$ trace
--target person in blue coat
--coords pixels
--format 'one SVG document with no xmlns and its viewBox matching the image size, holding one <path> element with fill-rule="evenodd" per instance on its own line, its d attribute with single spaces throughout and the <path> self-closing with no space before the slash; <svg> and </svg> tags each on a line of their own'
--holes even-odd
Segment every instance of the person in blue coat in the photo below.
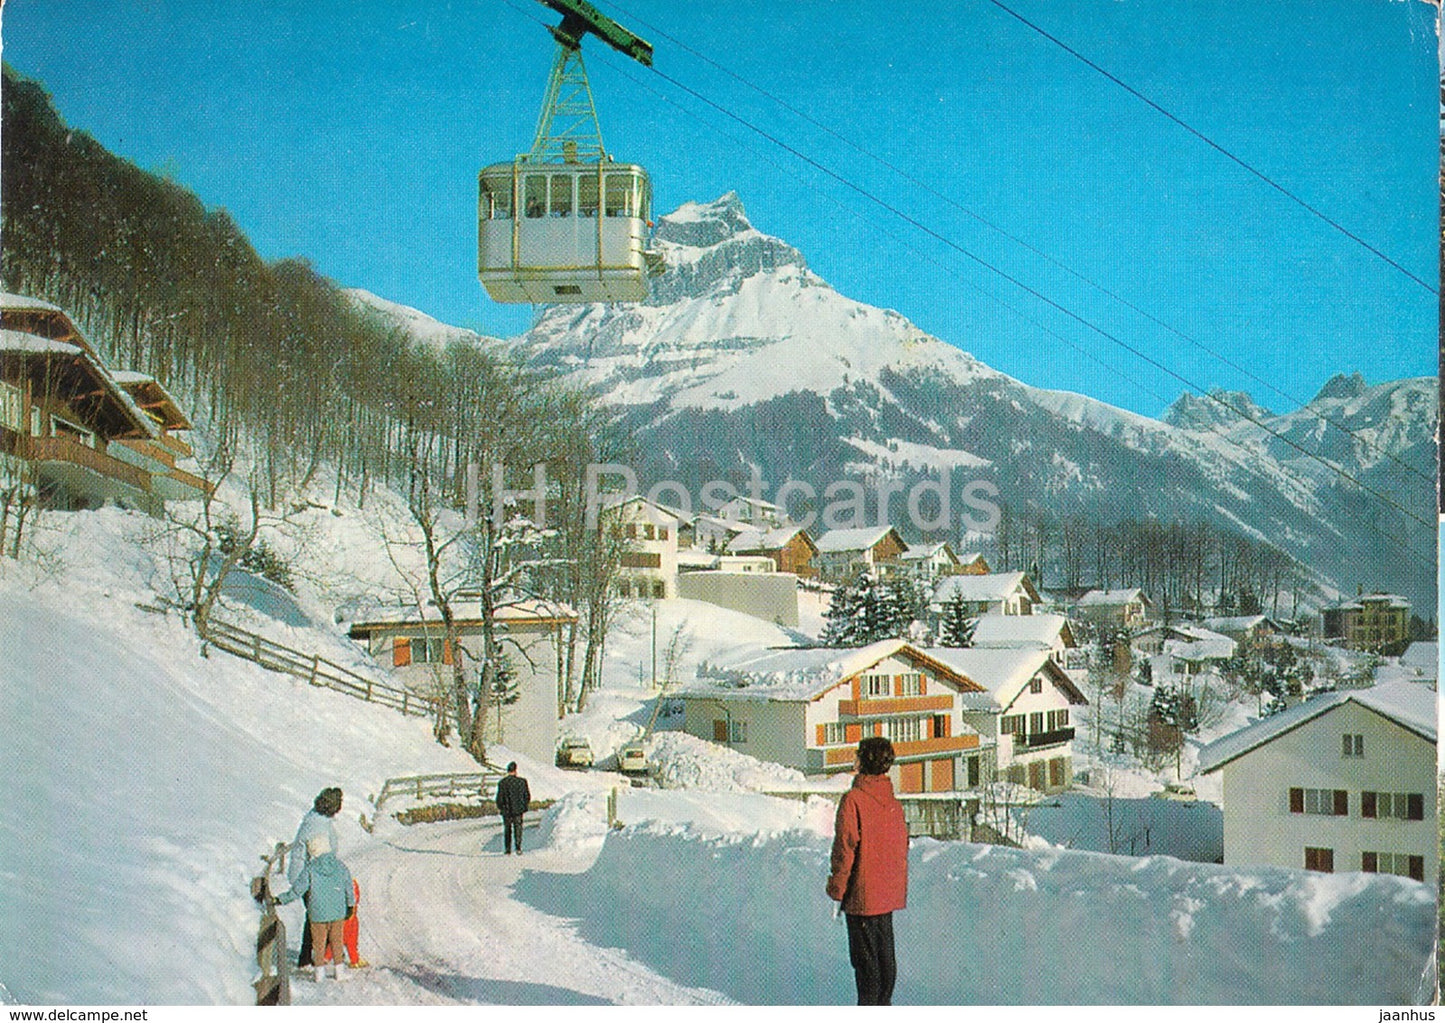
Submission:
<svg viewBox="0 0 1445 1023">
<path fill-rule="evenodd" d="M 322 790 L 315 798 L 312 809 L 305 814 L 299 826 L 295 838 L 288 851 L 287 874 L 288 882 L 294 887 L 301 872 L 307 864 L 310 856 L 308 847 L 313 837 L 324 836 L 327 840 L 326 849 L 339 855 L 339 846 L 334 821 L 342 806 L 343 794 L 341 788 L 329 787 Z M 311 928 L 308 912 L 307 925 L 302 928 L 302 941 L 297 963 L 298 968 L 313 965 Z"/>
<path fill-rule="evenodd" d="M 308 859 L 289 891 L 277 897 L 276 901 L 283 905 L 304 896 L 314 959 L 313 976 L 319 982 L 329 946 L 332 958 L 329 975 L 334 979 L 342 978 L 337 966 L 342 960 L 344 945 L 344 923 L 356 905 L 351 872 L 329 847 L 326 835 L 313 835 L 308 845 Z"/>
</svg>

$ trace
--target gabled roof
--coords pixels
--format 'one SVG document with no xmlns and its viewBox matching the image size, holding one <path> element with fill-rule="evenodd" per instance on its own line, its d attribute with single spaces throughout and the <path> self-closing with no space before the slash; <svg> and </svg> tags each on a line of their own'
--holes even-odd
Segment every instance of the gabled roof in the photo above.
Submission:
<svg viewBox="0 0 1445 1023">
<path fill-rule="evenodd" d="M 610 512 L 634 505 L 646 511 L 654 524 L 676 524 L 679 516 L 664 506 L 641 495 L 613 494 L 615 495 L 602 495 L 600 499 L 601 507 L 604 512 Z"/>
<path fill-rule="evenodd" d="M 11 293 L 0 292 L 0 309 L 34 310 L 64 314 L 63 310 L 58 306 L 48 302 L 34 298 Z"/>
<path fill-rule="evenodd" d="M 815 542 L 818 551 L 826 553 L 837 553 L 870 550 L 891 533 L 901 548 L 906 550 L 907 546 L 891 525 L 870 527 L 862 527 L 830 530 L 820 535 Z"/>
<path fill-rule="evenodd" d="M 949 576 L 940 581 L 933 591 L 932 602 L 941 604 L 957 596 L 968 602 L 998 601 L 1006 599 L 1022 588 L 1031 601 L 1038 602 L 1039 595 L 1023 571 L 1001 573 Z"/>
<path fill-rule="evenodd" d="M 1204 747 L 1199 753 L 1199 772 L 1206 773 L 1220 769 L 1228 763 L 1351 701 L 1371 710 L 1432 744 L 1437 742 L 1437 709 L 1435 691 L 1415 683 L 1403 682 L 1362 689 L 1343 690 L 1321 694 L 1291 708 L 1261 720 L 1223 737 Z"/>
<path fill-rule="evenodd" d="M 1344 610 L 1361 609 L 1366 602 L 1373 603 L 1385 603 L 1394 608 L 1408 608 L 1412 606 L 1410 601 L 1403 596 L 1379 592 L 1362 594 L 1333 606 L 1325 608 L 1325 610 Z"/>
<path fill-rule="evenodd" d="M 168 430 L 181 430 L 190 429 L 192 425 L 174 398 L 153 376 L 135 371 L 117 370 L 111 373 L 117 383 L 126 391 L 141 408 Z"/>
<path fill-rule="evenodd" d="M 1148 600 L 1139 588 L 1124 588 L 1120 589 L 1105 590 L 1097 589 L 1089 591 L 1079 598 L 1078 606 L 1082 607 L 1103 606 L 1117 606 L 1137 601 L 1149 604 Z"/>
<path fill-rule="evenodd" d="M 358 609 L 352 616 L 348 632 L 353 638 L 378 628 L 427 625 L 440 625 L 443 619 L 439 608 L 430 603 L 420 608 L 415 605 L 372 605 Z M 505 603 L 494 611 L 494 620 L 508 622 L 563 623 L 576 620 L 576 612 L 564 604 L 533 599 L 525 599 Z M 464 628 L 481 626 L 483 619 L 481 600 L 456 599 L 451 604 L 455 624 Z"/>
<path fill-rule="evenodd" d="M 728 657 L 698 665 L 696 682 L 677 691 L 681 697 L 798 702 L 814 700 L 846 680 L 894 656 L 928 668 L 962 690 L 983 693 L 983 687 L 956 672 L 951 666 L 903 639 L 888 639 L 857 648 L 815 647 L 775 648 L 745 650 Z"/>
<path fill-rule="evenodd" d="M 818 549 L 816 544 L 802 527 L 794 525 L 764 530 L 751 528 L 739 533 L 729 541 L 727 548 L 728 552 L 741 554 L 763 551 L 779 551 L 786 547 L 794 538 L 801 534 L 805 542 L 815 553 Z"/>
<path fill-rule="evenodd" d="M 924 651 L 990 692 L 997 710 L 1007 710 L 1031 680 L 1041 671 L 1046 674 L 1056 687 L 1062 690 L 1073 704 L 1088 704 L 1087 700 L 1067 672 L 1050 658 L 1048 651 L 1014 648 L 955 648 L 933 647 Z"/>
<path fill-rule="evenodd" d="M 972 640 L 974 648 L 1033 647 L 1039 649 L 1052 649 L 1055 644 L 1061 642 L 1067 647 L 1077 646 L 1067 620 L 1064 615 L 1035 613 L 1028 615 L 987 614 L 977 617 Z"/>
<path fill-rule="evenodd" d="M 716 516 L 704 514 L 698 514 L 693 520 L 694 527 L 708 526 L 718 531 L 737 535 L 753 529 L 750 525 L 737 521 L 720 518 Z"/>
<path fill-rule="evenodd" d="M 137 434 L 154 439 L 159 433 L 156 421 L 142 410 L 128 391 L 121 386 L 116 377 L 83 342 L 77 334 L 75 341 L 53 339 L 23 331 L 0 329 L 0 356 L 17 356 L 25 362 L 30 355 L 46 360 L 48 365 L 66 367 L 65 373 L 75 373 L 69 379 L 71 385 L 97 403 L 91 406 L 91 421 L 82 425 L 95 430 L 103 410 L 112 414 L 108 436 L 129 437 Z"/>
<path fill-rule="evenodd" d="M 946 540 L 934 543 L 910 547 L 898 556 L 901 561 L 922 561 L 930 559 L 940 552 L 946 553 L 949 561 L 955 564 L 961 563 Z"/>
</svg>

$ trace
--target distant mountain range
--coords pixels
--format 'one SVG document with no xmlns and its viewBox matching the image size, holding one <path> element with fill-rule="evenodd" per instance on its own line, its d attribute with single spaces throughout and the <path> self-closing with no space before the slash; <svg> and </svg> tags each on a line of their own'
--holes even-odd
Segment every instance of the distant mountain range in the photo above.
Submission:
<svg viewBox="0 0 1445 1023">
<path fill-rule="evenodd" d="M 970 481 L 987 481 L 1007 507 L 1089 517 L 1208 521 L 1277 544 L 1342 591 L 1381 588 L 1406 594 L 1427 614 L 1434 614 L 1436 378 L 1367 385 L 1359 375 L 1334 377 L 1305 407 L 1277 416 L 1240 391 L 1181 396 L 1158 421 L 1080 395 L 1031 387 L 924 333 L 898 313 L 851 301 L 814 274 L 797 248 L 753 229 L 736 194 L 709 203 L 685 205 L 658 222 L 656 237 L 669 266 L 643 305 L 546 306 L 532 331 L 511 342 L 530 363 L 594 387 L 617 410 L 637 438 L 643 483 L 675 479 L 694 493 L 708 480 L 723 479 L 741 488 L 755 470 L 774 490 L 787 479 L 807 482 L 819 495 L 834 481 L 908 487 L 946 472 L 955 492 Z M 457 329 L 429 325 L 406 312 L 414 333 L 435 339 Z M 891 507 L 905 537 L 914 540 L 899 497 Z"/>
</svg>

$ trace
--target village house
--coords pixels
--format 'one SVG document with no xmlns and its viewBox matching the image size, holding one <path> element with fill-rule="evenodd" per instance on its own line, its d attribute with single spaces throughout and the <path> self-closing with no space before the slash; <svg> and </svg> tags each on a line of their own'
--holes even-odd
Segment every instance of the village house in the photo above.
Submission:
<svg viewBox="0 0 1445 1023">
<path fill-rule="evenodd" d="M 716 553 L 725 551 L 734 538 L 741 534 L 751 531 L 753 527 L 743 522 L 724 519 L 713 515 L 699 514 L 691 519 L 692 548 L 703 552 Z"/>
<path fill-rule="evenodd" d="M 956 600 L 961 602 L 965 614 L 972 616 L 995 615 L 1030 615 L 1041 598 L 1023 571 L 953 576 L 942 579 L 933 590 L 929 610 L 935 614 L 941 612 L 943 605 Z"/>
<path fill-rule="evenodd" d="M 816 539 L 818 576 L 823 582 L 842 583 L 850 581 L 861 574 L 879 575 L 881 566 L 888 565 L 909 548 L 892 526 L 884 526 L 831 529 Z"/>
<path fill-rule="evenodd" d="M 602 514 L 606 519 L 617 523 L 626 541 L 626 548 L 622 554 L 616 584 L 617 593 L 624 598 L 669 599 L 677 596 L 678 564 L 678 535 L 679 519 L 668 509 L 640 495 L 607 503 Z"/>
<path fill-rule="evenodd" d="M 1232 637 L 1197 626 L 1183 626 L 1177 630 L 1177 637 L 1164 640 L 1162 652 L 1168 656 L 1168 669 L 1172 674 L 1192 677 L 1210 670 L 1218 671 L 1235 655 L 1240 644 Z"/>
<path fill-rule="evenodd" d="M 565 631 L 576 623 L 577 615 L 565 606 L 528 599 L 497 608 L 493 617 L 495 635 L 500 641 L 513 675 L 510 691 L 497 693 L 487 709 L 482 739 L 544 762 L 552 762 L 558 738 L 558 724 L 565 710 L 565 680 L 561 667 Z M 480 600 L 461 594 L 451 603 L 461 654 L 446 642 L 441 611 L 434 605 L 359 608 L 348 624 L 348 636 L 364 645 L 371 656 L 394 673 L 404 688 L 428 698 L 452 699 L 453 668 L 459 655 L 470 686 L 477 685 L 482 665 L 484 620 Z"/>
<path fill-rule="evenodd" d="M 174 434 L 191 426 L 173 398 L 151 376 L 109 370 L 63 310 L 47 302 L 11 294 L 0 294 L 0 467 L 8 481 L 29 485 L 44 505 L 64 509 L 82 509 L 112 503 L 158 515 L 165 501 L 192 499 L 208 493 L 212 485 L 175 464 L 191 456 L 191 448 Z"/>
<path fill-rule="evenodd" d="M 962 574 L 962 564 L 948 543 L 940 542 L 912 546 L 896 556 L 890 567 L 898 573 L 929 584 L 944 576 Z"/>
<path fill-rule="evenodd" d="M 784 509 L 777 505 L 760 499 L 743 495 L 736 497 L 717 508 L 716 517 L 727 521 L 744 524 L 759 529 L 777 528 L 789 524 Z"/>
<path fill-rule="evenodd" d="M 1257 615 L 1204 618 L 1203 627 L 1215 633 L 1226 635 L 1246 647 L 1257 647 L 1270 645 L 1288 633 L 1286 629 L 1279 621 L 1262 614 Z"/>
<path fill-rule="evenodd" d="M 982 554 L 975 553 L 970 555 L 960 555 L 958 574 L 982 575 L 991 573 L 990 566 Z"/>
<path fill-rule="evenodd" d="M 893 741 L 899 759 L 890 773 L 900 793 L 951 792 L 975 786 L 990 776 L 992 751 L 963 717 L 963 695 L 987 698 L 984 688 L 904 640 L 886 640 L 860 648 L 796 648 L 749 651 L 724 662 L 700 665 L 695 682 L 677 693 L 684 706 L 684 729 L 690 734 L 722 744 L 759 759 L 792 767 L 812 777 L 853 772 L 855 747 L 863 737 L 882 735 Z"/>
<path fill-rule="evenodd" d="M 1222 774 L 1225 864 L 1230 866 L 1273 865 L 1329 872 L 1359 871 L 1400 874 L 1425 882 L 1433 892 L 1438 884 L 1437 778 L 1436 771 L 1437 721 L 1435 694 L 1430 688 L 1405 682 L 1321 694 L 1215 741 L 1200 751 L 1199 772 Z"/>
<path fill-rule="evenodd" d="M 1096 625 L 1132 630 L 1143 626 L 1153 605 L 1138 587 L 1108 590 L 1096 589 L 1089 591 L 1080 597 L 1076 605 L 1076 612 L 1079 617 Z"/>
<path fill-rule="evenodd" d="M 1326 640 L 1340 640 L 1347 648 L 1388 653 L 1391 648 L 1401 649 L 1408 640 L 1412 602 L 1398 595 L 1376 592 L 1357 596 L 1354 600 L 1321 609 L 1323 635 Z"/>
<path fill-rule="evenodd" d="M 1047 650 L 968 648 L 929 648 L 924 651 L 963 676 L 980 684 L 988 693 L 987 699 L 968 698 L 963 718 L 985 738 L 996 740 L 996 767 L 999 778 L 1051 794 L 1071 787 L 1073 779 L 1072 741 L 1076 733 L 1070 708 L 1089 703 L 1067 672 L 1055 662 Z"/>
<path fill-rule="evenodd" d="M 988 614 L 976 618 L 971 646 L 981 649 L 1017 649 L 1046 651 L 1057 664 L 1067 667 L 1068 652 L 1078 647 L 1067 617 L 1047 612 L 1024 615 Z"/>
<path fill-rule="evenodd" d="M 786 525 L 768 529 L 748 529 L 734 536 L 726 546 L 727 553 L 737 555 L 765 555 L 772 560 L 774 571 L 793 574 L 802 579 L 812 579 L 818 574 L 813 562 L 819 552 L 817 546 L 803 527 Z"/>
</svg>

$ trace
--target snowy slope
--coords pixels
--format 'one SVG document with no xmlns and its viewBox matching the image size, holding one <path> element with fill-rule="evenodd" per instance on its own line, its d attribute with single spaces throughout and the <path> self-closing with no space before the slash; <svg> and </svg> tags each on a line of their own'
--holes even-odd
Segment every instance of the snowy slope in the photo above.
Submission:
<svg viewBox="0 0 1445 1023">
<path fill-rule="evenodd" d="M 670 788 L 620 791 L 617 830 L 607 827 L 606 794 L 620 779 L 604 771 L 573 773 L 522 761 L 536 796 L 560 801 L 529 834 L 524 857 L 501 857 L 499 826 L 485 819 L 406 828 L 383 814 L 370 835 L 357 822 L 386 776 L 470 769 L 470 759 L 433 743 L 428 725 L 201 649 L 179 616 L 148 611 L 160 598 L 145 517 L 113 511 L 45 516 L 49 553 L 38 561 L 0 565 L 0 713 L 7 726 L 0 757 L 7 797 L 0 801 L 0 994 L 21 1003 L 246 1004 L 250 999 L 257 912 L 246 891 L 263 851 L 290 834 L 319 787 L 338 783 L 348 795 L 338 822 L 342 855 L 362 882 L 362 952 L 374 964 L 339 983 L 296 981 L 293 997 L 304 1005 L 841 1003 L 851 1000 L 843 933 L 822 893 L 832 808 L 821 796 L 775 798 L 797 782 L 789 773 L 672 733 L 655 738 Z M 1187 1002 L 1395 1004 L 1428 996 L 1435 901 L 1427 887 L 1396 877 L 1197 865 L 1161 857 L 1139 860 L 1055 849 L 1021 850 L 918 840 L 911 851 L 910 907 L 899 915 L 900 1003 Z M 637 685 L 636 666 L 651 644 L 651 620 L 620 633 L 606 684 L 580 727 L 598 729 L 619 712 L 634 731 L 651 695 Z M 773 627 L 666 601 L 661 636 L 686 619 L 695 634 L 680 671 L 730 644 L 787 640 Z M 334 623 L 285 631 L 293 644 L 329 650 L 337 643 Z M 284 907 L 294 949 L 300 908 Z M 327 524 L 346 532 L 349 519 L 326 515 Z M 350 560 L 365 563 L 375 552 L 356 548 Z"/>
</svg>

